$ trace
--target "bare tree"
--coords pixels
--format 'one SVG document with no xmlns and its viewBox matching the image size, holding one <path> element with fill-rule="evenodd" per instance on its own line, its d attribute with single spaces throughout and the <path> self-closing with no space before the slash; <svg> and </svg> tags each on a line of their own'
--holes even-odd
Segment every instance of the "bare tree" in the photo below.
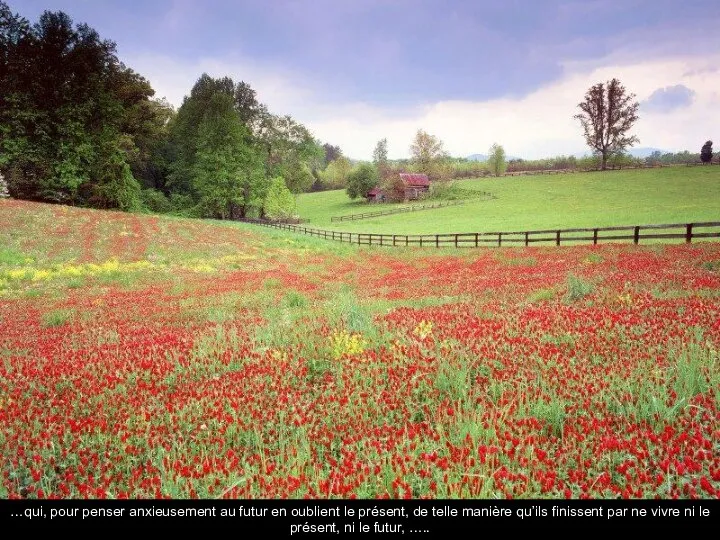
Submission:
<svg viewBox="0 0 720 540">
<path fill-rule="evenodd" d="M 628 132 L 637 120 L 638 103 L 633 101 L 635 94 L 627 94 L 624 86 L 614 78 L 605 84 L 599 83 L 591 87 L 587 92 L 583 101 L 577 105 L 583 111 L 573 117 L 581 121 L 587 143 L 602 159 L 602 170 L 606 169 L 608 158 L 616 154 L 621 153 L 628 147 L 639 142 L 637 136 L 629 136 Z"/>
</svg>

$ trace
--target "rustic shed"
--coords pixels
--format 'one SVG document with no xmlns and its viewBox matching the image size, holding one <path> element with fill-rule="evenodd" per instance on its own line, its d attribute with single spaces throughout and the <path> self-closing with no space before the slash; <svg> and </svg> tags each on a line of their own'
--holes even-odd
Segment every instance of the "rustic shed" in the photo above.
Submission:
<svg viewBox="0 0 720 540">
<path fill-rule="evenodd" d="M 400 173 L 400 178 L 403 184 L 405 192 L 405 200 L 416 200 L 429 190 L 430 184 L 428 177 L 424 174 L 404 173 Z"/>
<path fill-rule="evenodd" d="M 430 182 L 426 174 L 408 173 L 399 173 L 394 189 L 395 193 L 389 198 L 394 201 L 400 194 L 404 200 L 416 200 L 422 197 L 429 190 Z M 368 202 L 381 202 L 388 199 L 387 194 L 379 187 L 375 187 L 369 191 L 366 195 Z"/>
<path fill-rule="evenodd" d="M 383 191 L 379 187 L 375 187 L 368 192 L 366 196 L 368 202 L 382 202 L 385 198 Z"/>
</svg>

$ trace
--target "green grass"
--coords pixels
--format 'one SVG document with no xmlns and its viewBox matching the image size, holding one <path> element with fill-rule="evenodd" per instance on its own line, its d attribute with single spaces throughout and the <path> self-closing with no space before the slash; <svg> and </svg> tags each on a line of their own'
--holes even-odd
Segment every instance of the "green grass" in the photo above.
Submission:
<svg viewBox="0 0 720 540">
<path fill-rule="evenodd" d="M 450 232 L 501 231 L 666 223 L 683 223 L 695 221 L 715 221 L 720 219 L 720 168 L 679 166 L 660 169 L 582 173 L 552 176 L 545 175 L 466 180 L 457 182 L 462 188 L 491 192 L 498 198 L 491 200 L 468 199 L 464 205 L 418 212 L 398 214 L 350 222 L 331 223 L 330 217 L 393 207 L 352 201 L 341 190 L 299 195 L 298 210 L 301 217 L 309 221 L 308 226 L 347 231 L 400 234 L 423 234 Z"/>
<path fill-rule="evenodd" d="M 44 327 L 57 327 L 62 326 L 69 322 L 73 315 L 74 314 L 72 310 L 54 310 L 47 313 L 43 314 L 42 319 L 42 323 Z"/>
</svg>

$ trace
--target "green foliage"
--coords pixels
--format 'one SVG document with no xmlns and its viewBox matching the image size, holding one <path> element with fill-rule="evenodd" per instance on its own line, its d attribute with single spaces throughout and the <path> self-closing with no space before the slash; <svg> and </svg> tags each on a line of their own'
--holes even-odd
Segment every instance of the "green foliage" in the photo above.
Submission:
<svg viewBox="0 0 720 540">
<path fill-rule="evenodd" d="M 352 199 L 365 196 L 372 188 L 376 186 L 378 182 L 377 171 L 372 165 L 366 163 L 362 163 L 353 170 L 348 177 L 347 195 Z"/>
<path fill-rule="evenodd" d="M 592 283 L 574 275 L 570 274 L 567 279 L 567 285 L 568 289 L 565 298 L 567 302 L 573 302 L 583 298 L 593 292 L 594 288 Z"/>
<path fill-rule="evenodd" d="M 203 216 L 224 219 L 231 218 L 243 212 L 247 206 L 257 206 L 263 177 L 261 164 L 256 151 L 250 144 L 249 133 L 234 110 L 232 98 L 222 93 L 217 93 L 211 99 L 199 127 L 196 161 L 193 168 L 193 188 L 198 197 L 200 210 Z"/>
<path fill-rule="evenodd" d="M 309 165 L 307 163 L 300 161 L 296 158 L 292 158 L 284 168 L 285 173 L 284 173 L 283 177 L 288 188 L 292 193 L 297 193 L 308 192 L 314 181 L 314 177 Z"/>
<path fill-rule="evenodd" d="M 321 172 L 320 176 L 326 187 L 337 189 L 347 188 L 348 178 L 352 170 L 352 166 L 349 160 L 342 155 L 335 160 L 328 164 L 325 170 Z"/>
<path fill-rule="evenodd" d="M 154 213 L 169 213 L 173 209 L 171 201 L 160 191 L 150 188 L 141 190 L 140 197 L 144 209 Z"/>
<path fill-rule="evenodd" d="M 530 408 L 530 414 L 534 417 L 543 422 L 547 431 L 553 436 L 558 437 L 562 437 L 567 414 L 565 401 L 560 398 L 555 396 L 547 401 L 540 399 L 533 403 Z"/>
<path fill-rule="evenodd" d="M 498 177 L 504 174 L 507 169 L 507 162 L 504 148 L 496 143 L 489 149 L 488 167 L 492 175 Z"/>
<path fill-rule="evenodd" d="M 547 302 L 552 300 L 555 296 L 555 290 L 547 288 L 545 289 L 540 289 L 534 292 L 529 296 L 528 301 L 531 303 Z"/>
<path fill-rule="evenodd" d="M 127 211 L 138 211 L 142 209 L 141 196 L 141 187 L 132 175 L 130 168 L 121 149 L 117 147 L 117 141 L 111 141 L 103 145 L 94 176 L 97 182 L 94 186 L 94 195 L 91 200 L 94 206 L 104 208 L 117 208 Z"/>
<path fill-rule="evenodd" d="M 422 173 L 432 177 L 436 170 L 437 162 L 442 160 L 447 157 L 443 149 L 443 142 L 436 137 L 422 130 L 418 130 L 410 147 L 411 156 L 411 160 L 416 172 Z"/>
<path fill-rule="evenodd" d="M 72 317 L 74 313 L 70 310 L 56 310 L 43 314 L 42 319 L 42 323 L 44 327 L 57 327 L 65 325 Z"/>
<path fill-rule="evenodd" d="M 284 305 L 289 308 L 304 308 L 308 306 L 308 300 L 306 296 L 296 291 L 289 291 L 286 295 L 283 301 Z"/>
<path fill-rule="evenodd" d="M 170 107 L 160 107 L 150 99 L 154 92 L 148 82 L 118 61 L 113 42 L 103 40 L 87 25 L 74 25 L 69 16 L 61 12 L 44 12 L 35 25 L 12 13 L 4 2 L 0 2 L 0 163 L 0 170 L 5 175 L 10 193 L 15 197 L 73 204 L 86 204 L 125 209 L 139 208 L 138 187 L 129 168 L 132 163 L 149 169 L 152 147 L 171 113 Z"/>
<path fill-rule="evenodd" d="M 272 180 L 265 199 L 263 210 L 265 217 L 273 220 L 288 219 L 293 217 L 295 212 L 295 200 L 293 195 L 287 187 L 282 177 L 278 177 Z"/>
</svg>

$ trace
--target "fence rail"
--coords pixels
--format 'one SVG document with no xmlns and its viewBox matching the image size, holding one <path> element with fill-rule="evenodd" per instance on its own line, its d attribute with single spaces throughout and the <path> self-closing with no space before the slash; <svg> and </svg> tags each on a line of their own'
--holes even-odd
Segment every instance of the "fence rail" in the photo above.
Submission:
<svg viewBox="0 0 720 540">
<path fill-rule="evenodd" d="M 453 206 L 463 205 L 466 201 L 449 201 L 451 202 L 439 203 L 435 203 L 393 208 L 371 212 L 338 216 L 331 217 L 331 222 L 351 221 L 395 214 L 448 207 Z"/>
<path fill-rule="evenodd" d="M 393 247 L 417 246 L 422 247 L 469 247 L 521 245 L 548 243 L 558 246 L 570 243 L 591 243 L 596 245 L 602 242 L 629 240 L 638 245 L 642 240 L 675 239 L 690 243 L 695 239 L 706 238 L 720 238 L 720 222 L 702 222 L 682 224 L 662 224 L 590 228 L 556 229 L 525 231 L 470 233 L 456 233 L 413 235 L 357 233 L 317 229 L 296 225 L 253 220 L 242 220 L 264 226 L 287 230 L 325 239 L 360 245 L 371 245 Z"/>
</svg>

